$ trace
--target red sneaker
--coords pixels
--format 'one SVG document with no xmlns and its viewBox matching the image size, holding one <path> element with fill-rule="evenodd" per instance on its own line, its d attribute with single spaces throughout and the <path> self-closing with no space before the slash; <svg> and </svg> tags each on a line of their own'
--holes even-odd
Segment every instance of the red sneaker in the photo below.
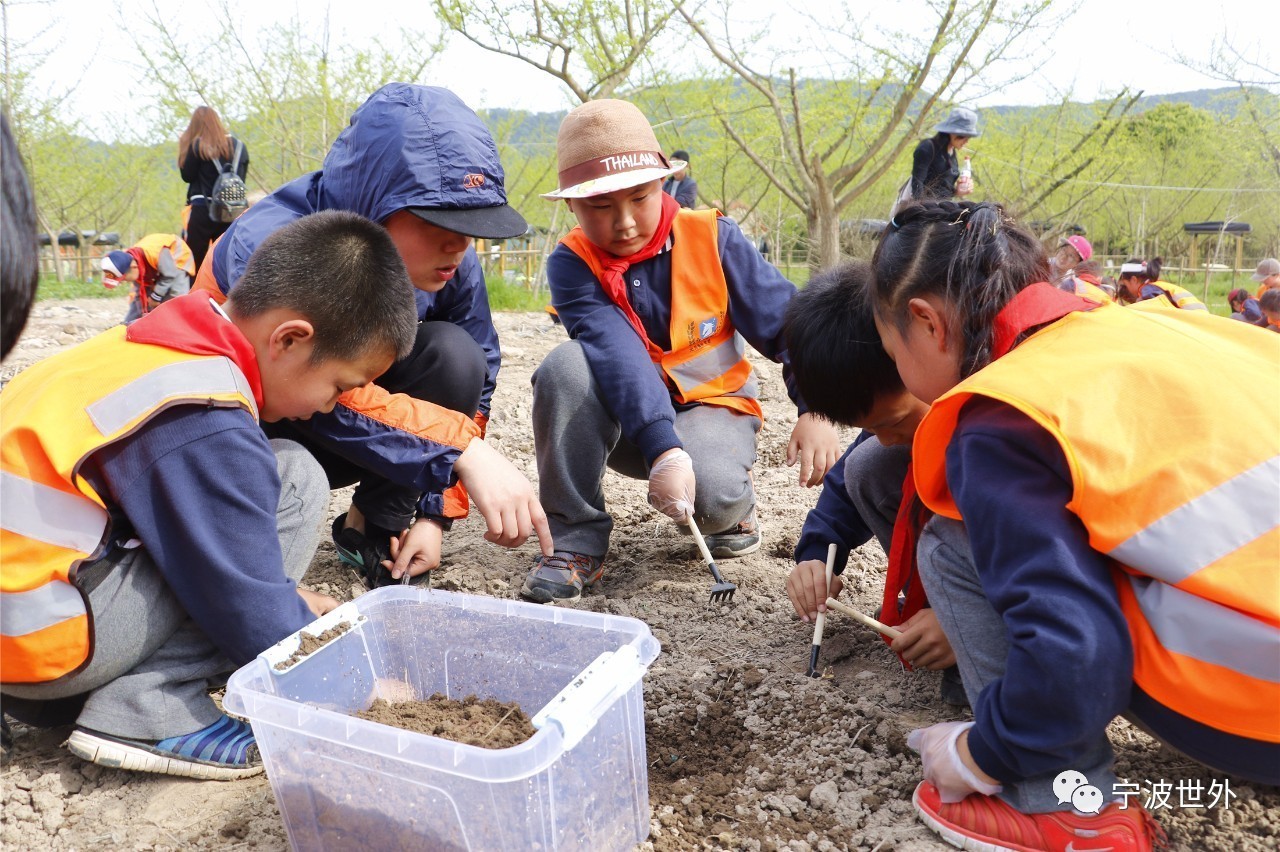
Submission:
<svg viewBox="0 0 1280 852">
<path fill-rule="evenodd" d="M 955 804 L 943 804 L 936 788 L 931 782 L 921 781 L 914 794 L 913 802 L 923 822 L 954 846 L 973 852 L 1141 852 L 1165 848 L 1167 840 L 1163 830 L 1145 809 L 1135 803 L 1122 810 L 1119 802 L 1113 802 L 1096 815 L 1081 815 L 1073 811 L 1032 814 L 1022 814 L 998 798 L 974 793 Z"/>
</svg>

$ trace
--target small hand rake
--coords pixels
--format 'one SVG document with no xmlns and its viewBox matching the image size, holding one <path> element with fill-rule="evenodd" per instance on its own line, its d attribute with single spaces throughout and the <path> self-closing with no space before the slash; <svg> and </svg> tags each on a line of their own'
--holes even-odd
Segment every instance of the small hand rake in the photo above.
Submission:
<svg viewBox="0 0 1280 852">
<path fill-rule="evenodd" d="M 694 538 L 712 574 L 714 581 L 710 591 L 709 601 L 714 604 L 727 603 L 731 601 L 737 588 L 735 584 L 726 581 L 719 571 L 700 531 L 690 513 L 687 521 Z"/>
</svg>

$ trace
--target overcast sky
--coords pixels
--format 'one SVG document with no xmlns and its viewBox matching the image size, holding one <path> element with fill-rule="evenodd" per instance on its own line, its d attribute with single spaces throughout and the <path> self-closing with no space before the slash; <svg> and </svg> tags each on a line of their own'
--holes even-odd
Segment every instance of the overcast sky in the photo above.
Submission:
<svg viewBox="0 0 1280 852">
<path fill-rule="evenodd" d="M 1212 41 L 1225 35 L 1246 52 L 1279 66 L 1274 40 L 1280 32 L 1280 6 L 1273 0 L 1226 4 L 1184 0 L 1081 0 L 1064 23 L 1018 62 L 1035 70 L 1026 80 L 978 100 L 974 105 L 1047 103 L 1069 90 L 1080 101 L 1112 94 L 1125 85 L 1153 95 L 1224 85 L 1178 64 L 1176 54 L 1207 60 Z M 136 99 L 144 72 L 130 39 L 129 22 L 140 24 L 152 0 L 118 0 L 119 15 L 104 0 L 10 0 L 8 11 L 11 40 L 21 46 L 54 22 L 35 42 L 49 56 L 38 76 L 39 85 L 54 93 L 76 87 L 67 107 L 83 118 L 88 128 L 104 138 L 115 138 L 111 126 Z M 514 107 L 540 111 L 562 109 L 571 104 L 567 92 L 550 77 L 514 60 L 490 54 L 455 37 L 444 60 L 431 65 L 431 83 L 452 88 L 474 108 Z M 356 44 L 371 40 L 393 20 L 420 29 L 432 28 L 428 0 L 329 0 L 333 32 Z M 322 15 L 326 0 L 232 0 L 246 31 L 300 14 L 305 17 Z M 162 9 L 173 9 L 185 34 L 202 24 L 212 27 L 215 4 L 194 1 L 158 0 Z M 902 15 L 903 3 L 851 1 L 851 5 L 884 26 L 903 25 L 883 16 Z M 759 21 L 781 6 L 776 0 L 735 0 L 735 15 Z M 786 27 L 812 27 L 812 23 L 783 15 L 771 26 L 772 37 L 793 46 L 797 36 Z M 832 7 L 830 0 L 796 4 L 820 12 Z M 1273 41 L 1265 54 L 1259 46 L 1264 37 Z M 1074 5 L 1059 2 L 1058 14 Z"/>
</svg>

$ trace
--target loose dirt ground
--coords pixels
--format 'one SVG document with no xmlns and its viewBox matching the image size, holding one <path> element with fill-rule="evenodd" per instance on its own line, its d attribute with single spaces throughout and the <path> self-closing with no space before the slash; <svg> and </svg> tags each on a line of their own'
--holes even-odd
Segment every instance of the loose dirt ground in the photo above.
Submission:
<svg viewBox="0 0 1280 852">
<path fill-rule="evenodd" d="M 710 607 L 707 600 L 708 578 L 691 542 L 645 504 L 643 485 L 609 473 L 605 489 L 617 522 L 603 583 L 576 606 L 646 620 L 664 648 L 645 679 L 646 723 L 652 815 L 650 838 L 642 849 L 797 849 L 925 850 L 948 849 L 915 819 L 909 797 L 919 778 L 919 759 L 904 743 L 911 728 L 966 715 L 938 700 L 938 675 L 905 672 L 877 635 L 832 615 L 823 654 L 829 676 L 817 681 L 804 677 L 812 628 L 795 620 L 783 588 L 798 530 L 818 494 L 795 485 L 796 471 L 783 465 L 793 416 L 776 365 L 757 359 L 768 420 L 760 435 L 756 477 L 765 544 L 757 554 L 721 566 L 740 589 L 731 605 Z M 238 782 L 200 782 L 101 769 L 71 756 L 63 746 L 70 729 L 37 730 L 15 725 L 15 743 L 0 772 L 0 845 L 5 849 L 285 849 L 288 843 L 266 777 Z M 1189 850 L 1271 850 L 1280 842 L 1280 791 L 1208 772 L 1120 721 L 1112 726 L 1119 774 L 1144 790 L 1143 800 L 1170 784 L 1165 806 L 1154 810 L 1175 848 Z M 544 355 L 565 336 L 544 314 L 503 314 L 496 318 L 505 353 L 488 440 L 536 478 L 530 420 L 529 377 Z M 448 533 L 437 586 L 515 599 L 534 552 L 532 545 L 510 552 L 482 541 L 483 525 L 474 517 Z M 25 336 L 0 373 L 5 381 L 21 368 L 116 323 L 125 310 L 119 299 L 38 303 Z M 869 543 L 850 562 L 846 599 L 866 611 L 874 609 L 883 581 L 885 554 Z M 347 600 L 362 589 L 325 540 L 303 584 Z M 1228 806 L 1190 807 L 1207 803 L 1226 780 L 1232 795 Z M 334 493 L 331 516 L 345 510 L 350 492 Z"/>
</svg>

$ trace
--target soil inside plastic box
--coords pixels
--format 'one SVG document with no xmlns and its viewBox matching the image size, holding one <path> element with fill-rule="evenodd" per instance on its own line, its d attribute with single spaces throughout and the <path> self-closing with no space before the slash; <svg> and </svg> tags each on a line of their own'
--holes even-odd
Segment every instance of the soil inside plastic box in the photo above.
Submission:
<svg viewBox="0 0 1280 852">
<path fill-rule="evenodd" d="M 523 743 L 537 733 L 528 715 L 514 702 L 501 702 L 492 698 L 480 699 L 473 694 L 460 701 L 436 692 L 425 701 L 402 701 L 392 702 L 379 698 L 366 710 L 350 714 L 362 719 L 488 749 L 504 749 Z"/>
<path fill-rule="evenodd" d="M 300 641 L 298 649 L 287 658 L 277 663 L 274 668 L 279 671 L 284 671 L 298 662 L 354 628 L 352 623 L 343 621 L 338 623 L 318 634 L 312 634 L 302 630 L 299 635 Z"/>
</svg>

